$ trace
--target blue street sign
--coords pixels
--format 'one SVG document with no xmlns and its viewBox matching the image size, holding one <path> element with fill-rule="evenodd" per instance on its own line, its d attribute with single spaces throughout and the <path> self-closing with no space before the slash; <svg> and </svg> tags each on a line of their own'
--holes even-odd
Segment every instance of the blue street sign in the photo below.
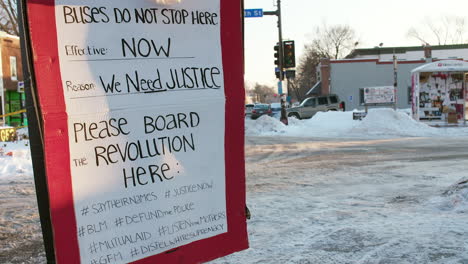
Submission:
<svg viewBox="0 0 468 264">
<path fill-rule="evenodd" d="M 282 89 L 282 83 L 280 80 L 278 83 L 278 94 L 281 96 L 283 92 Z"/>
<path fill-rule="evenodd" d="M 244 17 L 263 17 L 263 9 L 245 9 L 244 12 Z"/>
</svg>

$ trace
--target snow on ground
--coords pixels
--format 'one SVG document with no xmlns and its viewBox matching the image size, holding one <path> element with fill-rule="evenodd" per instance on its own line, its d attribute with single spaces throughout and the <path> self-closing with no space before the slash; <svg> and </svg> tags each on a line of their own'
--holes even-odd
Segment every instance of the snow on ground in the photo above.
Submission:
<svg viewBox="0 0 468 264">
<path fill-rule="evenodd" d="M 4 264 L 13 263 L 45 263 L 45 255 L 43 251 L 43 246 L 33 178 L 33 173 L 28 140 L 22 140 L 17 142 L 9 143 L 0 142 L 0 263 Z"/>
<path fill-rule="evenodd" d="M 253 218 L 247 222 L 251 249 L 211 262 L 215 264 L 267 263 L 310 264 L 421 264 L 432 263 L 443 264 L 468 263 L 468 202 L 466 182 L 468 137 L 455 139 L 411 138 L 351 140 L 274 137 L 248 137 L 246 149 L 247 159 L 247 202 Z"/>
<path fill-rule="evenodd" d="M 443 192 L 441 196 L 436 197 L 430 200 L 429 203 L 431 205 L 435 208 L 442 211 L 452 211 L 463 214 L 468 214 L 468 177 L 464 177 L 458 181 L 454 184 L 450 186 Z"/>
<path fill-rule="evenodd" d="M 250 249 L 212 262 L 215 263 L 237 264 L 262 263 L 327 264 L 338 263 L 361 264 L 468 263 L 468 189 L 467 166 L 468 128 L 435 128 L 413 121 L 406 113 L 387 110 L 372 110 L 363 121 L 352 121 L 352 112 L 338 112 L 318 113 L 314 118 L 307 120 L 290 119 L 290 126 L 285 126 L 276 119 L 265 117 L 255 120 L 246 120 L 246 151 L 247 201 L 253 217 L 248 222 Z M 14 143 L 0 143 L 0 212 L 0 263 L 45 263 L 28 141 L 24 140 Z"/>
<path fill-rule="evenodd" d="M 15 177 L 19 174 L 28 175 L 33 175 L 30 151 L 28 146 L 29 142 L 27 141 L 20 141 L 13 143 L 6 143 L 0 142 L 0 179 L 3 178 L 10 179 Z"/>
<path fill-rule="evenodd" d="M 347 112 L 318 112 L 313 118 L 304 120 L 298 120 L 294 118 L 289 118 L 289 124 L 287 127 L 277 119 L 267 116 L 263 116 L 256 120 L 246 119 L 246 135 L 251 136 L 290 136 L 303 137 L 348 138 L 403 137 L 409 136 L 416 137 L 425 136 L 423 137 L 456 136 L 463 136 L 468 135 L 468 127 L 460 128 L 459 127 L 453 128 L 449 127 L 437 128 L 428 125 L 414 120 L 404 111 L 395 111 L 392 109 L 371 109 L 366 117 L 361 121 L 357 120 L 353 120 L 351 111 Z"/>
</svg>

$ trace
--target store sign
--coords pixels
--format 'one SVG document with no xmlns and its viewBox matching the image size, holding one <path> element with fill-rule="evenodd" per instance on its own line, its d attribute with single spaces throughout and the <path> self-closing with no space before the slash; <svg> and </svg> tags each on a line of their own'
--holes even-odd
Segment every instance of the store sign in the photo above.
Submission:
<svg viewBox="0 0 468 264">
<path fill-rule="evenodd" d="M 441 62 L 436 65 L 439 67 L 460 67 L 464 66 L 464 63 L 462 62 Z"/>
<path fill-rule="evenodd" d="M 394 103 L 395 101 L 395 91 L 393 86 L 384 86 L 380 87 L 368 87 L 364 88 L 364 103 L 367 104 L 385 104 Z"/>
<path fill-rule="evenodd" d="M 14 128 L 3 128 L 5 129 L 0 129 L 0 141 L 3 142 L 8 142 L 15 141 L 17 140 L 17 136 L 16 129 Z"/>
<path fill-rule="evenodd" d="M 59 263 L 192 263 L 205 261 L 247 248 L 246 220 L 242 213 L 245 207 L 245 179 L 243 149 L 243 112 L 242 71 L 241 20 L 232 13 L 241 12 L 240 1 L 220 0 L 178 1 L 171 5 L 144 0 L 122 0 L 80 1 L 70 0 L 31 1 L 27 2 L 35 62 L 34 66 L 44 126 L 46 167 L 56 258 Z"/>
</svg>

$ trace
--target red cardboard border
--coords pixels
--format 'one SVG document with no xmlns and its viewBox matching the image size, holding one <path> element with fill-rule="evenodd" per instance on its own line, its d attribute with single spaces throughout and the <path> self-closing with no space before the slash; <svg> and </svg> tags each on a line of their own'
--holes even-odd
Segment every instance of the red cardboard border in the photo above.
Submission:
<svg viewBox="0 0 468 264">
<path fill-rule="evenodd" d="M 27 8 L 34 64 L 34 72 L 36 79 L 36 86 L 44 127 L 44 151 L 47 183 L 49 191 L 51 220 L 53 229 L 53 236 L 55 248 L 55 255 L 57 263 L 79 263 L 79 252 L 76 228 L 76 221 L 73 202 L 70 162 L 70 154 L 68 142 L 68 134 L 67 119 L 58 56 L 58 45 L 55 20 L 54 0 L 32 0 L 27 3 Z"/>
<path fill-rule="evenodd" d="M 36 87 L 44 123 L 44 146 L 47 183 L 49 188 L 50 208 L 56 259 L 58 264 L 80 263 L 76 220 L 73 200 L 68 137 L 67 118 L 59 63 L 57 34 L 56 30 L 54 0 L 27 0 L 27 10 L 34 64 L 34 69 L 36 80 Z M 225 121 L 226 204 L 227 212 L 228 232 L 217 236 L 193 242 L 187 245 L 134 262 L 138 264 L 163 263 L 198 263 L 207 261 L 217 258 L 248 248 L 245 212 L 245 171 L 244 148 L 244 94 L 243 71 L 242 20 L 241 0 L 221 0 L 221 40 L 226 102 Z"/>
</svg>

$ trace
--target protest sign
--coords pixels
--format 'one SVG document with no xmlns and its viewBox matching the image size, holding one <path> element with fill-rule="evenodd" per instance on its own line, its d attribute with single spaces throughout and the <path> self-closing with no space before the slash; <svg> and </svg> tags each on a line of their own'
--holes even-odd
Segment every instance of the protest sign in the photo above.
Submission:
<svg viewBox="0 0 468 264">
<path fill-rule="evenodd" d="M 80 0 L 29 0 L 27 4 L 27 19 L 33 56 L 35 87 L 43 125 L 45 164 L 55 256 L 58 263 L 156 263 L 193 263 L 210 260 L 247 248 L 247 238 L 245 218 L 245 179 L 243 149 L 243 73 L 240 1 L 224 0 L 179 1 L 172 4 L 162 4 L 147 0 L 104 0 L 100 1 Z"/>
</svg>

